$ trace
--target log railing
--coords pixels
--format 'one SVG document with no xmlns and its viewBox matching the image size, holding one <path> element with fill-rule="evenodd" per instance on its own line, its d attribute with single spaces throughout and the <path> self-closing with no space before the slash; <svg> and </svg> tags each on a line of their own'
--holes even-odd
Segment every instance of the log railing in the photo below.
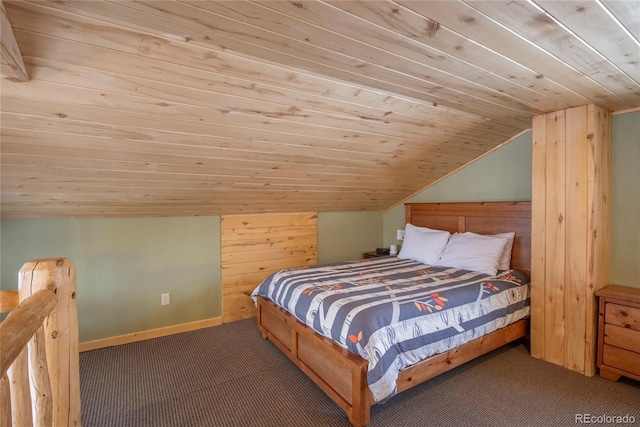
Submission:
<svg viewBox="0 0 640 427">
<path fill-rule="evenodd" d="M 75 274 L 75 266 L 67 258 L 34 260 L 25 264 L 19 272 L 18 306 L 13 309 L 11 301 L 17 299 L 9 291 L 1 291 L 0 304 L 2 311 L 12 310 L 0 325 L 1 368 L 0 387 L 0 426 L 80 426 L 80 405 L 78 333 Z"/>
</svg>

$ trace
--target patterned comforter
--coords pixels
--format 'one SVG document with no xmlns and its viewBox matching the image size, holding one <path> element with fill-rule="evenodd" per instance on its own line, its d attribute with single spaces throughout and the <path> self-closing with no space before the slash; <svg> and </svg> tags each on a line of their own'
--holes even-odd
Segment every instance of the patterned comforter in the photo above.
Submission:
<svg viewBox="0 0 640 427">
<path fill-rule="evenodd" d="M 441 353 L 505 326 L 529 315 L 529 279 L 523 273 L 512 270 L 500 272 L 495 276 L 464 270 L 426 265 L 410 260 L 402 260 L 391 256 L 367 260 L 282 270 L 265 279 L 252 293 L 254 300 L 259 295 L 271 300 L 310 327 L 368 361 L 368 384 L 376 401 L 383 402 L 396 394 L 396 380 L 401 370 L 435 354 Z"/>
</svg>

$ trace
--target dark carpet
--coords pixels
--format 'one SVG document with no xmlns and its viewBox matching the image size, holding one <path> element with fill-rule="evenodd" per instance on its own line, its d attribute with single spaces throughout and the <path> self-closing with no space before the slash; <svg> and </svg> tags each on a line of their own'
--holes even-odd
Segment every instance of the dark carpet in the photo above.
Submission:
<svg viewBox="0 0 640 427">
<path fill-rule="evenodd" d="M 83 426 L 349 426 L 346 415 L 270 342 L 263 339 L 257 330 L 254 318 L 215 327 L 136 343 L 81 353 L 80 367 Z M 384 404 L 372 406 L 370 426 L 576 426 L 576 413 L 593 416 L 628 416 L 636 418 L 632 425 L 640 426 L 640 383 L 626 378 L 614 384 L 597 376 L 589 378 L 531 357 L 524 343 L 520 342 L 504 347 L 396 396 Z M 598 425 L 626 425 L 606 422 Z"/>
</svg>

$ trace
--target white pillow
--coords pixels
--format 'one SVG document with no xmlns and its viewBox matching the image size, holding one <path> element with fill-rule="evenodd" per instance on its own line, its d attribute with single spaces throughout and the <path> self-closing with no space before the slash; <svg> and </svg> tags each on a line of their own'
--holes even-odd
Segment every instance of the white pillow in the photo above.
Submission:
<svg viewBox="0 0 640 427">
<path fill-rule="evenodd" d="M 501 233 L 493 235 L 488 236 L 492 236 L 504 238 L 508 238 L 507 244 L 506 244 L 499 260 L 497 270 L 509 270 L 511 267 L 510 263 L 511 259 L 513 245 L 515 236 L 515 232 L 508 232 L 506 233 Z M 454 233 L 455 235 L 460 233 Z"/>
<path fill-rule="evenodd" d="M 510 265 L 512 250 L 513 245 L 515 236 L 515 232 L 509 232 L 507 233 L 503 233 L 492 235 L 498 237 L 506 238 L 508 239 L 500 258 L 498 265 L 498 270 L 510 270 Z"/>
<path fill-rule="evenodd" d="M 439 265 L 480 272 L 491 275 L 495 275 L 504 249 L 508 242 L 508 237 L 480 235 L 475 233 L 467 232 L 453 235 L 449 241 L 439 261 Z"/>
<path fill-rule="evenodd" d="M 426 264 L 437 265 L 438 261 L 446 247 L 450 235 L 449 231 L 435 230 L 423 227 L 418 227 L 406 223 L 403 244 L 397 258 L 404 259 L 411 259 Z"/>
</svg>

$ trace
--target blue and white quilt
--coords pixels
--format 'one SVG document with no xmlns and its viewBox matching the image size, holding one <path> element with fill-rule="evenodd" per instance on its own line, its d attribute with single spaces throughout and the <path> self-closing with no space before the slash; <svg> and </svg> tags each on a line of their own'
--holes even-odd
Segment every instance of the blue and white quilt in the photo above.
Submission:
<svg viewBox="0 0 640 427">
<path fill-rule="evenodd" d="M 368 384 L 376 401 L 383 402 L 396 394 L 396 380 L 400 371 L 426 358 L 449 350 L 528 316 L 530 299 L 529 280 L 525 274 L 512 270 L 498 272 L 496 276 L 465 270 L 429 265 L 393 257 L 381 257 L 367 260 L 282 270 L 269 276 L 252 293 L 254 301 L 258 295 L 271 300 L 310 327 L 368 361 Z"/>
</svg>

